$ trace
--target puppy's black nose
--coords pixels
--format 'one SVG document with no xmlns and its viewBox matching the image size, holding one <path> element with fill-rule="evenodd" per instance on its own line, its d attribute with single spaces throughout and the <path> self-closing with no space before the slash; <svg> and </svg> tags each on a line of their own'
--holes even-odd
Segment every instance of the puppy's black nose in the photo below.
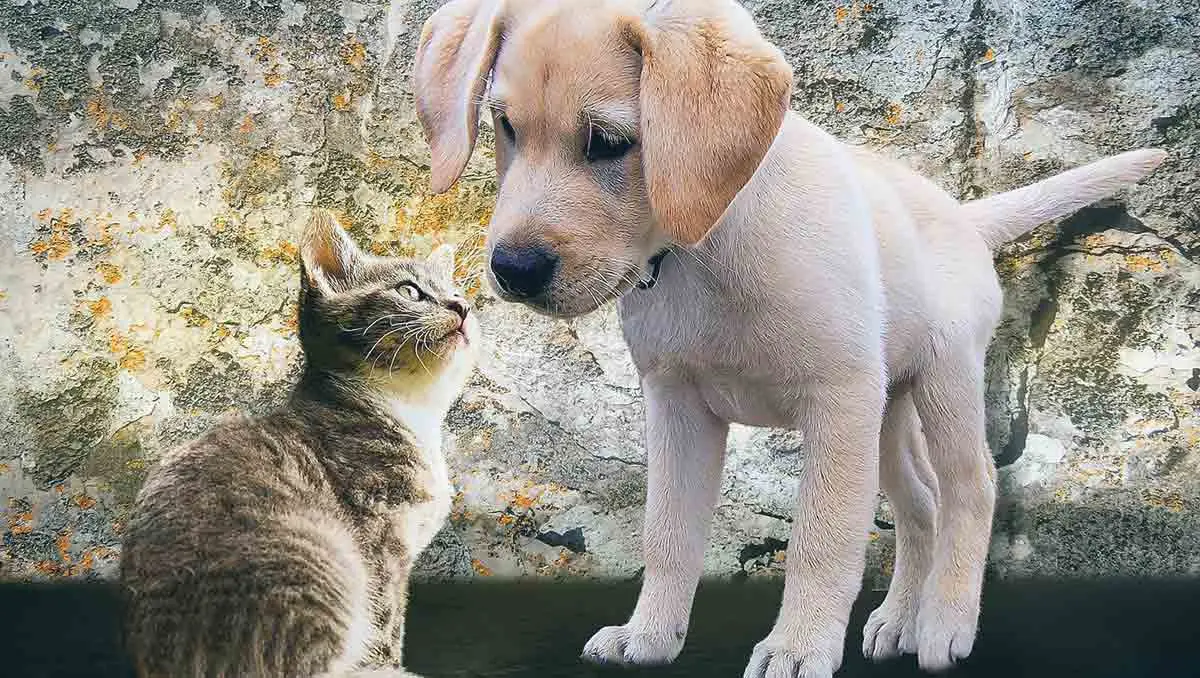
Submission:
<svg viewBox="0 0 1200 678">
<path fill-rule="evenodd" d="M 490 264 L 495 279 L 504 292 L 515 297 L 532 297 L 543 291 L 553 276 L 558 263 L 558 257 L 551 252 L 540 247 L 525 247 L 521 248 L 498 245 L 493 250 Z"/>
</svg>

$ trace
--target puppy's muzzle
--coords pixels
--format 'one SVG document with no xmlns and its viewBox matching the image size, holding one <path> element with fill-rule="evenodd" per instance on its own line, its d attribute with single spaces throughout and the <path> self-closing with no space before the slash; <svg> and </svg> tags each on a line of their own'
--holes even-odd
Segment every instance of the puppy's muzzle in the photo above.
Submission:
<svg viewBox="0 0 1200 678">
<path fill-rule="evenodd" d="M 495 281 L 503 293 L 515 299 L 527 299 L 539 296 L 546 290 L 559 264 L 559 259 L 556 254 L 541 247 L 511 247 L 498 244 L 493 250 L 490 265 Z"/>
</svg>

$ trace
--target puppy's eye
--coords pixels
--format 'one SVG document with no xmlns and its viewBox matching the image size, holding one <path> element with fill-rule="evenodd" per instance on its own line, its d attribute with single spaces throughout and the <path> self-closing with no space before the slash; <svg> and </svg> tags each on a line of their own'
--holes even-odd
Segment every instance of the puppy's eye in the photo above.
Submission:
<svg viewBox="0 0 1200 678">
<path fill-rule="evenodd" d="M 424 294 L 415 284 L 406 282 L 399 285 L 396 288 L 399 293 L 412 301 L 419 301 L 424 298 Z"/>
<path fill-rule="evenodd" d="M 515 130 L 506 115 L 498 113 L 496 117 L 499 124 L 505 136 L 510 142 L 515 141 Z"/>
<path fill-rule="evenodd" d="M 588 162 L 615 159 L 622 157 L 633 147 L 635 141 L 615 135 L 594 127 L 590 131 L 585 152 Z"/>
</svg>

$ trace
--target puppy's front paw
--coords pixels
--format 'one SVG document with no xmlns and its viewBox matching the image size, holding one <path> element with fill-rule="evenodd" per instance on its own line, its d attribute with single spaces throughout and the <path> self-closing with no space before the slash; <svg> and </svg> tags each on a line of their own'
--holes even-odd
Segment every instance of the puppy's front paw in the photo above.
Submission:
<svg viewBox="0 0 1200 678">
<path fill-rule="evenodd" d="M 958 606 L 942 602 L 922 604 L 917 622 L 918 663 L 923 670 L 935 672 L 945 670 L 953 666 L 956 660 L 966 658 L 972 650 L 977 628 L 978 615 L 977 606 L 963 605 Z"/>
<path fill-rule="evenodd" d="M 831 678 L 840 663 L 840 659 L 810 648 L 801 648 L 793 643 L 769 637 L 756 645 L 742 678 Z"/>
<path fill-rule="evenodd" d="M 912 654 L 918 651 L 916 632 L 917 626 L 917 615 L 915 606 L 910 603 L 901 603 L 893 605 L 886 600 L 881 606 L 872 612 L 864 628 L 863 653 L 866 658 L 878 661 L 894 657 L 900 654 Z"/>
<path fill-rule="evenodd" d="M 583 649 L 582 658 L 593 663 L 647 666 L 669 664 L 678 656 L 684 641 L 684 634 L 671 632 L 649 632 L 632 628 L 628 625 L 605 627 L 596 632 Z"/>
</svg>

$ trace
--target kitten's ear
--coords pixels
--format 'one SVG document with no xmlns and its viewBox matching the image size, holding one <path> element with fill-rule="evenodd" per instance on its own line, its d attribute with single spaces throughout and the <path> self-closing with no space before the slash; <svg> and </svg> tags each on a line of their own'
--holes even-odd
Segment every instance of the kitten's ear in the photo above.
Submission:
<svg viewBox="0 0 1200 678">
<path fill-rule="evenodd" d="M 427 263 L 444 275 L 448 279 L 452 281 L 454 277 L 455 267 L 455 255 L 456 249 L 454 245 L 450 243 L 444 243 L 433 250 L 433 251 L 427 258 Z"/>
<path fill-rule="evenodd" d="M 302 269 L 307 285 L 323 293 L 330 293 L 345 290 L 352 275 L 364 260 L 365 256 L 328 210 L 315 210 L 306 227 L 302 238 L 301 251 Z"/>
</svg>

